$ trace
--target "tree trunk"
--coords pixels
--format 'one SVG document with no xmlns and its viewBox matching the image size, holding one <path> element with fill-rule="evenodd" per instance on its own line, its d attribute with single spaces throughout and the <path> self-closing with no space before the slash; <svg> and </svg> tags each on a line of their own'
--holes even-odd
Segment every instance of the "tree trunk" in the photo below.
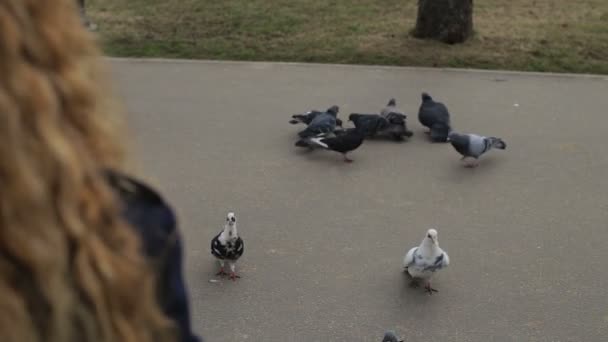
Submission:
<svg viewBox="0 0 608 342">
<path fill-rule="evenodd" d="M 414 32 L 415 38 L 428 38 L 435 39 L 450 44 L 460 43 L 469 38 L 473 31 L 473 0 L 418 0 L 418 12 L 416 26 Z"/>
</svg>

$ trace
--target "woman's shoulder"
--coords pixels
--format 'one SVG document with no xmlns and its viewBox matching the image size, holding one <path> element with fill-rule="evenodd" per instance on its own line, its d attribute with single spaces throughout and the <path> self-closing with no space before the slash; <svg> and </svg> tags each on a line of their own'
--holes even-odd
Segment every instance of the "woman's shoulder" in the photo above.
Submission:
<svg viewBox="0 0 608 342">
<path fill-rule="evenodd" d="M 168 241 L 176 238 L 177 230 L 177 220 L 174 211 L 161 194 L 142 181 L 124 173 L 113 170 L 105 170 L 104 173 L 109 185 L 117 195 L 122 213 L 122 217 L 131 225 L 134 227 L 142 238 L 145 251 L 148 256 L 158 256 L 161 251 L 167 246 Z"/>
</svg>

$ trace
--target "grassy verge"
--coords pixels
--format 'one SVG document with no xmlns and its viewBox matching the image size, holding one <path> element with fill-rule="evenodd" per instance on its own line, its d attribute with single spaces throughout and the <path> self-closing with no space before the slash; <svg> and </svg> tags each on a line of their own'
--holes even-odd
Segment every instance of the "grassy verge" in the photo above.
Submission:
<svg viewBox="0 0 608 342">
<path fill-rule="evenodd" d="M 470 67 L 474 68 L 608 74 L 608 0 L 484 0 L 475 2 L 475 36 L 464 44 L 450 46 L 435 42 L 414 39 L 408 34 L 415 24 L 417 0 L 128 0 L 96 0 L 89 3 L 89 14 L 98 25 L 100 38 L 107 53 L 114 56 L 160 57 L 211 59 L 285 61 L 424 66 Z"/>
</svg>

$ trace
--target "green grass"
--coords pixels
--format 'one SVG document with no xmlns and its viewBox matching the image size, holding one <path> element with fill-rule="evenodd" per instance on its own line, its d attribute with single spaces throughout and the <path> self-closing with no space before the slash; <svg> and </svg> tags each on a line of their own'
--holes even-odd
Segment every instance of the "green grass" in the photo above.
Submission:
<svg viewBox="0 0 608 342">
<path fill-rule="evenodd" d="M 89 14 L 100 27 L 99 34 L 106 53 L 114 56 L 159 57 L 209 59 L 283 61 L 452 67 L 608 74 L 608 0 L 481 0 L 475 2 L 474 19 L 475 35 L 464 44 L 448 45 L 432 41 L 415 39 L 409 34 L 416 22 L 416 0 L 167 0 L 96 0 L 89 3 Z"/>
</svg>

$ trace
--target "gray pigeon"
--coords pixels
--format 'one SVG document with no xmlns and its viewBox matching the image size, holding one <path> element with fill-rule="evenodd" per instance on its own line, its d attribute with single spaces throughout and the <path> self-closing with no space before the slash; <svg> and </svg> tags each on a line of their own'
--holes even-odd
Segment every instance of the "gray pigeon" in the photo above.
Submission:
<svg viewBox="0 0 608 342">
<path fill-rule="evenodd" d="M 292 119 L 288 123 L 294 124 L 303 123 L 307 125 L 309 125 L 314 118 L 324 112 L 316 110 L 312 110 L 302 114 L 296 114 L 292 115 Z"/>
<path fill-rule="evenodd" d="M 461 154 L 466 167 L 476 167 L 478 164 L 478 158 L 485 153 L 493 148 L 504 150 L 506 148 L 506 144 L 502 139 L 495 137 L 487 137 L 474 134 L 460 134 L 452 131 L 447 138 L 456 151 Z M 466 162 L 467 158 L 472 159 L 472 163 Z"/>
<path fill-rule="evenodd" d="M 315 117 L 326 112 L 316 110 L 312 110 L 302 114 L 296 114 L 292 115 L 292 119 L 288 122 L 290 123 L 296 125 L 294 124 L 302 123 L 308 125 L 310 124 Z M 336 118 L 336 125 L 340 127 L 342 127 L 342 122 L 343 121 L 338 118 Z"/>
<path fill-rule="evenodd" d="M 437 232 L 435 229 L 429 229 L 425 237 L 421 242 L 420 246 L 410 249 L 404 258 L 403 263 L 404 269 L 414 280 L 413 285 L 417 285 L 418 280 L 422 280 L 426 282 L 425 287 L 426 291 L 430 294 L 438 291 L 431 287 L 430 280 L 435 272 L 449 266 L 449 259 L 448 254 L 439 247 Z"/>
<path fill-rule="evenodd" d="M 448 109 L 443 103 L 435 102 L 430 95 L 426 93 L 422 93 L 422 101 L 418 115 L 419 120 L 422 125 L 430 129 L 430 136 L 432 141 L 437 142 L 447 142 L 447 138 L 450 131 L 451 131 L 450 116 Z"/>
<path fill-rule="evenodd" d="M 387 331 L 385 334 L 383 339 L 382 342 L 403 342 L 403 340 L 400 340 L 395 333 L 391 331 Z"/>
<path fill-rule="evenodd" d="M 307 138 L 315 136 L 322 133 L 329 133 L 333 132 L 336 128 L 337 122 L 337 115 L 339 110 L 338 106 L 334 105 L 325 112 L 315 115 L 310 122 L 307 127 L 307 128 L 297 134 L 302 138 Z"/>
</svg>

